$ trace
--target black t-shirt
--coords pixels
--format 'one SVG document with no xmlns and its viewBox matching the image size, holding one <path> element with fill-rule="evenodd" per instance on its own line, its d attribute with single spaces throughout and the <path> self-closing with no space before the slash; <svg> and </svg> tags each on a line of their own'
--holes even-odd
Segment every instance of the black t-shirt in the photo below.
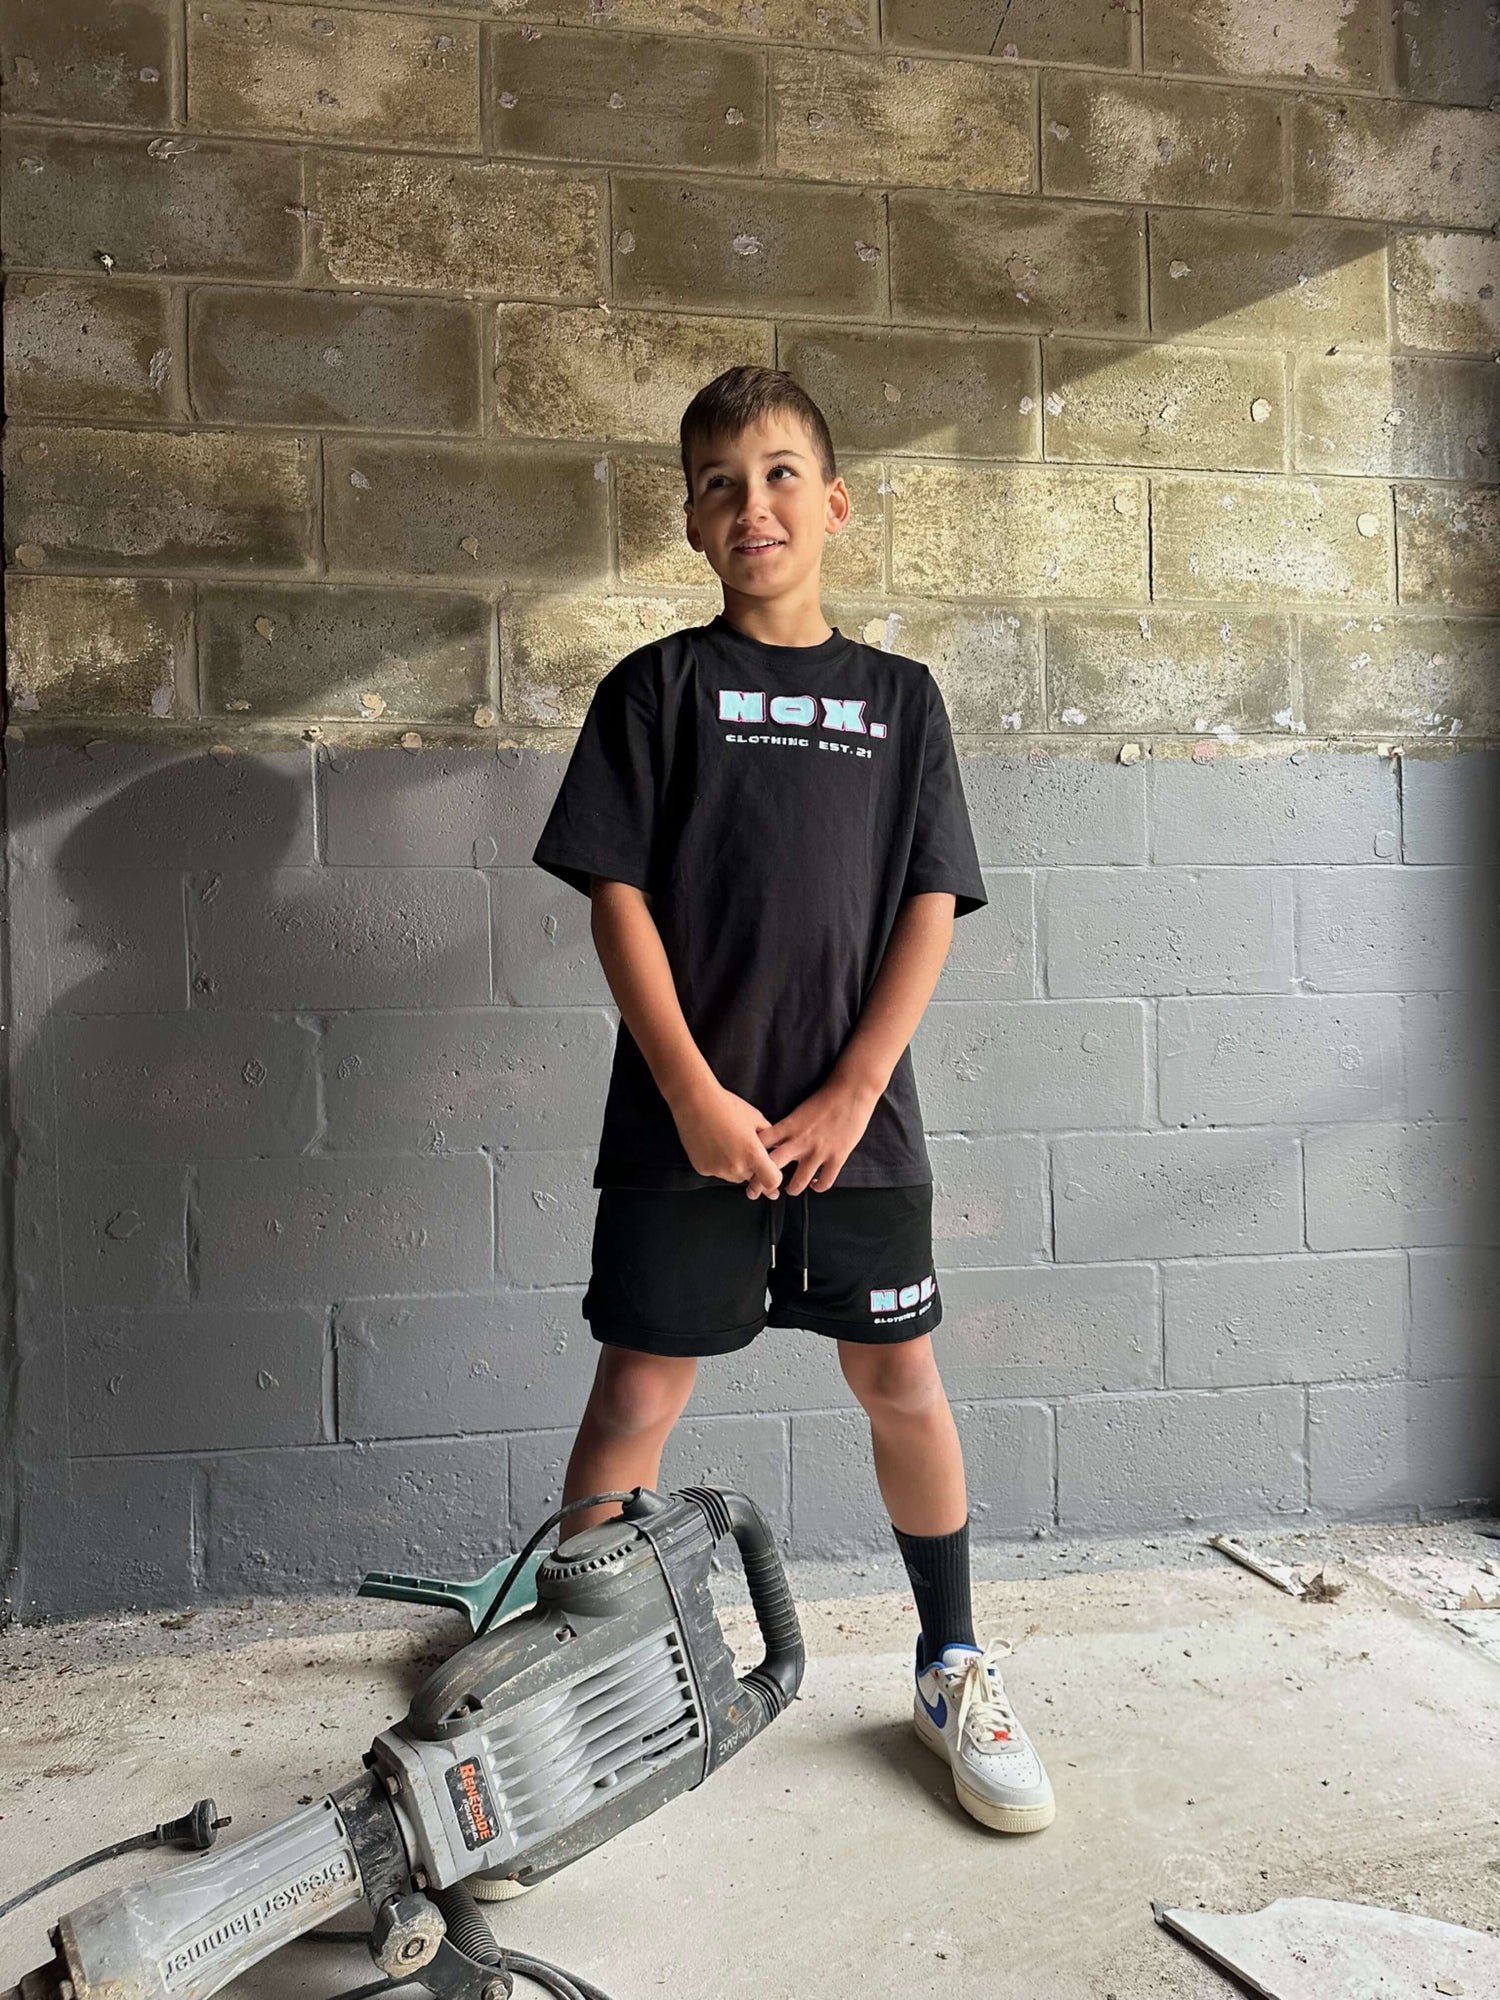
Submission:
<svg viewBox="0 0 1500 2000">
<path fill-rule="evenodd" d="M 943 698 L 925 664 L 832 633 L 818 645 L 769 645 L 735 628 L 720 611 L 707 625 L 683 629 L 626 655 L 598 684 L 533 860 L 586 895 L 595 874 L 647 891 L 688 1027 L 717 1080 L 777 1122 L 825 1080 L 850 1037 L 878 972 L 902 899 L 920 892 L 951 891 L 960 916 L 987 902 Z M 723 1184 L 693 1170 L 647 1063 L 621 1019 L 593 1185 L 689 1189 Z M 932 1179 L 909 1048 L 834 1185 L 849 1187 L 920 1185 Z"/>
</svg>

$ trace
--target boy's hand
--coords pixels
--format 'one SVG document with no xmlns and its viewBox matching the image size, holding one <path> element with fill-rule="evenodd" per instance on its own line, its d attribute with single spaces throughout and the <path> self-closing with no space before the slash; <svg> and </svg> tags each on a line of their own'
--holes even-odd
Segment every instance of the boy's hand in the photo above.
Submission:
<svg viewBox="0 0 1500 2000">
<path fill-rule="evenodd" d="M 763 1111 L 714 1082 L 672 1106 L 679 1137 L 695 1172 L 746 1186 L 751 1200 L 762 1194 L 776 1200 L 782 1176 L 779 1166 L 771 1161 L 759 1134 L 770 1128 Z"/>
<path fill-rule="evenodd" d="M 773 1126 L 759 1129 L 770 1159 L 778 1169 L 795 1160 L 797 1170 L 785 1185 L 788 1196 L 796 1196 L 811 1184 L 819 1194 L 831 1188 L 848 1157 L 862 1137 L 881 1094 L 856 1083 L 831 1077 Z"/>
</svg>

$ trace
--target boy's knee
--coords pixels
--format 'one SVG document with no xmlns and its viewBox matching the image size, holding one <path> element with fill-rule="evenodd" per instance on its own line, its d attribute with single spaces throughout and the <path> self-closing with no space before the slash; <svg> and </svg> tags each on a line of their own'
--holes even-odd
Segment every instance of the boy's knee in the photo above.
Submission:
<svg viewBox="0 0 1500 2000">
<path fill-rule="evenodd" d="M 669 1428 L 690 1399 L 696 1373 L 696 1361 L 692 1358 L 658 1356 L 603 1346 L 589 1408 L 590 1417 L 598 1429 L 617 1436 L 632 1436 Z"/>
<path fill-rule="evenodd" d="M 885 1346 L 840 1342 L 840 1363 L 847 1381 L 868 1414 L 915 1416 L 925 1414 L 945 1398 L 929 1339 L 925 1336 L 915 1341 Z"/>
</svg>

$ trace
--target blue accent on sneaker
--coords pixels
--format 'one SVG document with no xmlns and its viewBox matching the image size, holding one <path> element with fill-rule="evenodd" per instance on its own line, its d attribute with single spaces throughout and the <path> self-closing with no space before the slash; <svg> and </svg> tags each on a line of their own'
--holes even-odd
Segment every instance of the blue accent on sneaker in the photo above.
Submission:
<svg viewBox="0 0 1500 2000">
<path fill-rule="evenodd" d="M 940 1693 L 935 1704 L 930 1703 L 918 1684 L 918 1697 L 929 1718 L 939 1730 L 945 1729 L 948 1711 L 945 1697 Z"/>
</svg>

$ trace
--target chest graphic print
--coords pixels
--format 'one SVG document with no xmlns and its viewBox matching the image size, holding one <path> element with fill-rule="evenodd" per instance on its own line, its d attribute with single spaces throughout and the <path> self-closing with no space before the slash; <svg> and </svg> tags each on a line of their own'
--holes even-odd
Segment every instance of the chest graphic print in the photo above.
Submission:
<svg viewBox="0 0 1500 2000">
<path fill-rule="evenodd" d="M 767 696 L 763 690 L 723 689 L 718 690 L 718 719 L 722 722 L 745 724 L 773 723 L 800 733 L 790 735 L 729 732 L 724 742 L 809 748 L 869 758 L 875 753 L 866 744 L 848 738 L 884 739 L 887 735 L 886 723 L 865 720 L 865 699 L 820 697 L 809 694 Z"/>
</svg>

